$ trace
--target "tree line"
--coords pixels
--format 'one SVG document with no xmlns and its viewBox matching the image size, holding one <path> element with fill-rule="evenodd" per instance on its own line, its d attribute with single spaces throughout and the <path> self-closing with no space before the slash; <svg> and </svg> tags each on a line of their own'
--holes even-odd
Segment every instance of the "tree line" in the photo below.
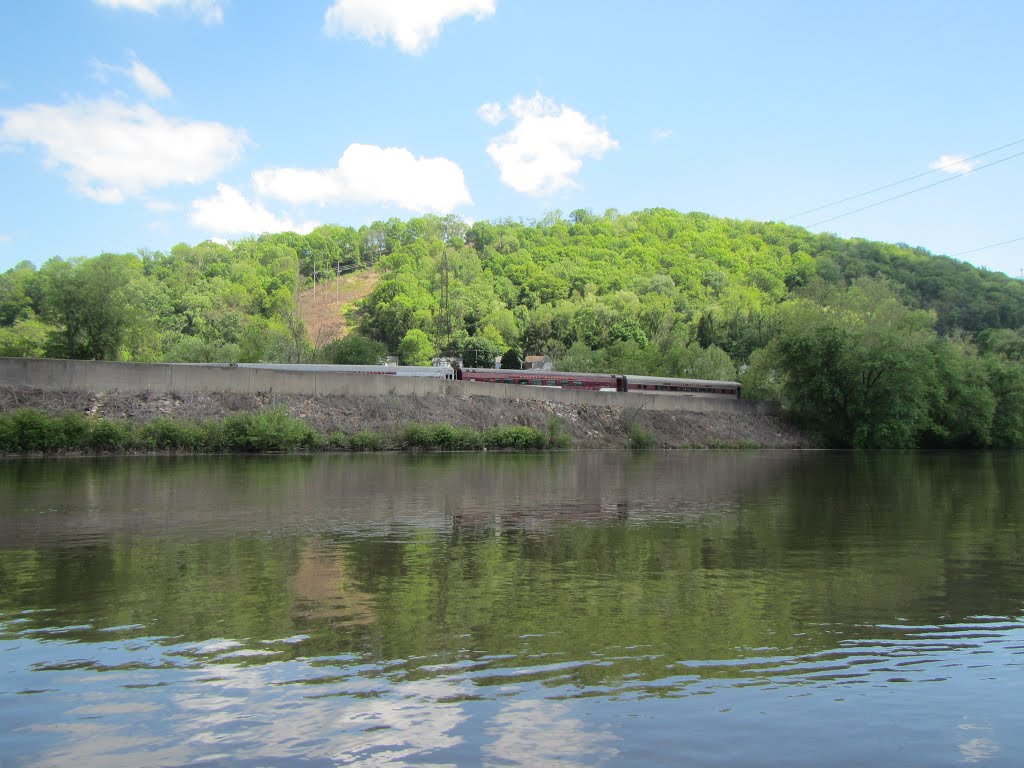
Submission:
<svg viewBox="0 0 1024 768">
<path fill-rule="evenodd" d="M 1024 282 L 914 247 L 811 233 L 799 227 L 653 209 L 632 213 L 552 212 L 539 221 L 484 221 L 469 225 L 454 216 L 393 219 L 359 228 L 324 226 L 307 235 L 284 233 L 220 244 L 177 245 L 167 253 L 103 254 L 94 258 L 52 259 L 38 268 L 24 262 L 0 276 L 0 354 L 151 361 L 377 362 L 385 354 L 397 354 L 408 364 L 423 364 L 439 353 L 461 355 L 468 364 L 484 365 L 502 354 L 547 354 L 562 369 L 741 380 L 748 396 L 779 399 L 798 420 L 836 446 L 891 447 L 926 446 L 1016 447 L 1024 443 Z M 378 271 L 380 279 L 372 293 L 348 311 L 353 333 L 314 349 L 298 313 L 297 292 L 311 284 L 364 268 Z"/>
</svg>

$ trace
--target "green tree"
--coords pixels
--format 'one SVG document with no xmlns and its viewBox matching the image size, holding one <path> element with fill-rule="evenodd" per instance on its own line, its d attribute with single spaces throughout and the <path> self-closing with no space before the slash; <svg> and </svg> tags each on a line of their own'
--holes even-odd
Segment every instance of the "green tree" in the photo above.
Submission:
<svg viewBox="0 0 1024 768">
<path fill-rule="evenodd" d="M 402 363 L 406 365 L 425 366 L 430 365 L 433 358 L 436 354 L 436 349 L 427 334 L 417 327 L 408 331 L 399 346 L 398 350 Z"/>
<path fill-rule="evenodd" d="M 734 381 L 736 377 L 736 366 L 725 352 L 713 344 L 703 349 L 697 341 L 685 345 L 680 343 L 671 346 L 664 357 L 664 365 L 668 376 L 682 378 Z"/>
<path fill-rule="evenodd" d="M 922 437 L 922 444 L 940 447 L 956 447 L 977 448 L 989 446 L 997 403 L 986 376 L 985 368 L 974 347 L 961 338 L 949 339 L 936 338 L 931 349 L 936 375 L 929 390 L 931 422 Z"/>
<path fill-rule="evenodd" d="M 763 348 L 754 351 L 750 356 L 748 363 L 740 375 L 743 397 L 747 399 L 758 400 L 780 401 L 783 396 L 783 376 L 775 362 L 769 349 Z"/>
<path fill-rule="evenodd" d="M 786 403 L 800 420 L 825 435 L 833 445 L 877 448 L 912 447 L 929 423 L 929 389 L 934 386 L 935 372 L 930 346 L 935 337 L 931 324 L 935 321 L 929 313 L 911 310 L 902 305 L 889 284 L 876 280 L 862 280 L 824 306 L 802 299 L 783 305 L 780 334 L 772 343 L 771 350 L 784 374 L 783 392 Z"/>
<path fill-rule="evenodd" d="M 135 255 L 104 254 L 95 258 L 66 261 L 52 258 L 42 269 L 47 312 L 59 329 L 48 346 L 48 354 L 58 357 L 105 360 L 119 359 L 126 353 L 125 342 L 132 326 L 145 321 L 138 302 L 138 282 L 142 277 L 142 263 Z"/>
<path fill-rule="evenodd" d="M 557 370 L 573 372 L 607 372 L 609 368 L 607 357 L 603 350 L 593 350 L 581 341 L 576 341 L 557 362 Z"/>
<path fill-rule="evenodd" d="M 381 342 L 370 339 L 358 333 L 352 332 L 343 338 L 332 341 L 323 349 L 323 357 L 325 362 L 342 365 L 374 365 L 381 364 L 388 355 L 388 347 Z"/>
<path fill-rule="evenodd" d="M 523 366 L 523 360 L 521 352 L 514 348 L 509 348 L 501 357 L 500 363 L 502 369 L 511 369 L 520 370 Z"/>
<path fill-rule="evenodd" d="M 13 325 L 20 320 L 30 319 L 37 313 L 38 305 L 41 295 L 39 276 L 33 264 L 24 260 L 0 276 L 0 327 Z"/>
<path fill-rule="evenodd" d="M 0 327 L 0 357 L 41 357 L 45 354 L 47 338 L 56 330 L 52 327 L 36 319 L 21 319 L 9 327 Z"/>
<path fill-rule="evenodd" d="M 983 358 L 983 365 L 989 387 L 996 401 L 995 411 L 992 424 L 991 443 L 994 448 L 1024 448 L 1024 363 L 997 355 L 988 355 Z"/>
<path fill-rule="evenodd" d="M 466 367 L 493 367 L 495 360 L 502 352 L 503 347 L 487 337 L 481 336 L 471 336 L 463 344 L 461 352 L 463 363 Z"/>
</svg>

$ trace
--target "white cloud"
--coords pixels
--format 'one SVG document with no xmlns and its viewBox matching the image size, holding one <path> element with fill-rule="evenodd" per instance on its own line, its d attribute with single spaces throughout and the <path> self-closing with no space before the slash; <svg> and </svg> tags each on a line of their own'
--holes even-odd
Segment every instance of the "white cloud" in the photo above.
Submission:
<svg viewBox="0 0 1024 768">
<path fill-rule="evenodd" d="M 493 126 L 500 124 L 507 116 L 503 106 L 500 102 L 489 102 L 480 106 L 477 111 L 478 116 L 486 123 Z"/>
<path fill-rule="evenodd" d="M 152 189 L 180 183 L 196 184 L 210 179 L 239 157 L 247 140 L 245 132 L 219 123 L 194 121 L 164 116 L 145 104 L 133 106 L 110 100 L 78 100 L 62 106 L 31 104 L 17 109 L 0 111 L 0 140 L 24 144 L 40 144 L 46 149 L 46 165 L 65 168 L 67 177 L 80 193 L 100 202 L 117 203 Z"/>
<path fill-rule="evenodd" d="M 130 77 L 139 89 L 151 98 L 158 99 L 170 98 L 171 90 L 155 72 L 135 58 L 133 53 L 133 60 L 130 67 L 121 67 L 97 61 L 92 62 L 93 71 L 96 78 L 102 82 L 106 83 L 108 73 L 114 73 Z"/>
<path fill-rule="evenodd" d="M 193 201 L 190 221 L 194 226 L 205 231 L 228 235 L 258 234 L 291 231 L 306 234 L 320 225 L 316 222 L 306 222 L 297 224 L 287 217 L 279 217 L 269 211 L 262 205 L 248 200 L 238 189 L 226 184 L 218 183 L 217 194 L 212 197 Z"/>
<path fill-rule="evenodd" d="M 673 130 L 669 129 L 655 129 L 652 133 L 652 140 L 656 142 L 664 141 L 673 138 Z"/>
<path fill-rule="evenodd" d="M 95 4 L 114 9 L 120 9 L 125 8 L 155 14 L 163 8 L 171 8 L 184 14 L 197 16 L 206 24 L 220 24 L 223 20 L 223 12 L 228 0 L 94 0 Z"/>
<path fill-rule="evenodd" d="M 565 105 L 560 105 L 538 93 L 530 100 L 518 96 L 508 107 L 508 114 L 517 121 L 510 131 L 493 139 L 486 150 L 499 168 L 502 182 L 515 190 L 534 195 L 543 195 L 576 185 L 573 176 L 581 169 L 584 157 L 601 158 L 607 150 L 618 148 L 619 144 L 608 132 L 592 123 L 581 113 Z M 492 105 L 484 105 L 480 111 L 482 116 L 496 114 Z"/>
<path fill-rule="evenodd" d="M 964 155 L 943 155 L 928 165 L 933 170 L 940 170 L 952 174 L 963 174 L 971 171 L 976 167 L 977 163 L 968 161 Z"/>
<path fill-rule="evenodd" d="M 339 173 L 335 169 L 315 170 L 281 167 L 261 170 L 253 173 L 253 182 L 257 191 L 261 194 L 296 204 L 315 203 L 322 205 L 342 197 L 342 187 Z"/>
<path fill-rule="evenodd" d="M 8 243 L 12 242 L 13 238 L 9 235 L 4 234 L 0 233 L 0 245 L 8 244 Z"/>
<path fill-rule="evenodd" d="M 412 54 L 422 53 L 439 35 L 443 25 L 465 15 L 471 15 L 478 21 L 495 13 L 495 0 L 335 0 L 325 13 L 324 31 L 329 36 L 338 37 L 342 32 L 364 38 L 374 43 L 380 43 L 390 38 L 402 51 Z"/>
<path fill-rule="evenodd" d="M 377 204 L 394 205 L 416 212 L 448 213 L 461 205 L 472 203 L 461 167 L 446 158 L 417 158 L 405 148 L 384 148 L 372 145 L 352 144 L 344 152 L 335 168 L 320 170 L 288 168 L 272 168 L 253 173 L 254 186 L 259 193 L 295 204 L 315 203 L 321 205 L 342 201 Z"/>
<path fill-rule="evenodd" d="M 152 98 L 162 99 L 170 97 L 171 93 L 170 89 L 157 74 L 140 62 L 136 60 L 134 60 L 130 69 L 130 73 L 136 84 L 143 92 Z"/>
</svg>

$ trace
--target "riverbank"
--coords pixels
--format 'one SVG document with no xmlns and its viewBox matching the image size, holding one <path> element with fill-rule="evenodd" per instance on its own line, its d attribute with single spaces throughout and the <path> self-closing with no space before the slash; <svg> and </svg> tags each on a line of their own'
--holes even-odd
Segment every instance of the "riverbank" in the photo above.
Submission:
<svg viewBox="0 0 1024 768">
<path fill-rule="evenodd" d="M 352 449 L 351 438 L 357 435 L 372 436 L 369 447 L 386 450 L 411 448 L 404 439 L 410 425 L 448 425 L 453 428 L 473 430 L 482 437 L 489 428 L 527 427 L 549 438 L 552 433 L 564 436 L 557 447 L 598 448 L 648 447 L 667 448 L 763 447 L 768 448 L 812 447 L 815 442 L 777 415 L 734 412 L 649 411 L 638 408 L 576 404 L 479 396 L 453 398 L 438 394 L 414 395 L 329 395 L 317 396 L 194 392 L 190 393 L 135 393 L 115 391 L 98 393 L 11 387 L 0 389 L 0 413 L 7 418 L 20 409 L 30 408 L 50 418 L 78 414 L 89 424 L 99 421 L 139 428 L 152 422 L 201 423 L 275 411 L 309 429 L 305 441 L 288 449 Z"/>
</svg>

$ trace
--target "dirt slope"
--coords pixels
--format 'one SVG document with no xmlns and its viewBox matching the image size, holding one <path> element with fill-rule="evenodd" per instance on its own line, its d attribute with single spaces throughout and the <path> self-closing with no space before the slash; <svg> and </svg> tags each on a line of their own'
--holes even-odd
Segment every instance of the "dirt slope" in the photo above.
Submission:
<svg viewBox="0 0 1024 768">
<path fill-rule="evenodd" d="M 357 301 L 372 292 L 380 278 L 379 272 L 367 270 L 344 275 L 336 279 L 318 283 L 315 289 L 311 288 L 299 293 L 299 310 L 310 340 L 315 346 L 320 347 L 337 338 L 347 335 L 348 328 L 344 315 L 345 311 Z"/>
</svg>

